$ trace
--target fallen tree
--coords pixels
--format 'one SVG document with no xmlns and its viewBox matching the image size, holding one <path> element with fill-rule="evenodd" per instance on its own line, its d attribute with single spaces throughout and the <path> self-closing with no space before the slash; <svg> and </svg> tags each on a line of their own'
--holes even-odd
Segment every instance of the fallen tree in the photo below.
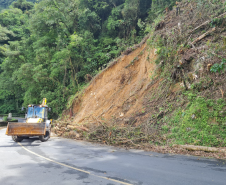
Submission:
<svg viewBox="0 0 226 185">
<path fill-rule="evenodd" d="M 207 152 L 220 153 L 218 152 L 226 153 L 226 149 L 221 149 L 213 147 L 198 146 L 192 145 L 173 145 L 174 148 L 180 148 L 185 149 L 191 151 L 203 151 Z"/>
<path fill-rule="evenodd" d="M 189 33 L 192 33 L 203 26 L 204 26 L 210 23 L 212 20 L 209 20 L 205 22 L 194 29 Z M 226 16 L 226 12 L 224 13 L 219 16 L 214 18 L 215 19 L 220 18 L 224 16 Z"/>
<path fill-rule="evenodd" d="M 193 45 L 204 38 L 209 34 L 215 31 L 217 29 L 215 27 L 213 28 L 202 35 L 200 36 L 191 43 Z"/>
</svg>

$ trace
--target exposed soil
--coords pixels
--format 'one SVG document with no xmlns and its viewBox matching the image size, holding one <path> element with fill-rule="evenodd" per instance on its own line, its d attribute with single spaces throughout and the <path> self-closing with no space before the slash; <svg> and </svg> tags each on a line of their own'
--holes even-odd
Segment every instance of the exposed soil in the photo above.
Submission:
<svg viewBox="0 0 226 185">
<path fill-rule="evenodd" d="M 122 56 L 115 64 L 108 68 L 94 79 L 89 86 L 79 98 L 73 103 L 73 107 L 74 123 L 85 124 L 89 123 L 94 124 L 99 124 L 98 120 L 102 120 L 103 122 L 107 122 L 113 118 L 115 119 L 120 118 L 122 124 L 127 122 L 127 118 L 134 117 L 132 116 L 142 112 L 143 100 L 146 93 L 151 88 L 156 87 L 157 84 L 150 85 L 151 81 L 151 78 L 154 74 L 156 68 L 154 50 L 148 51 L 145 44 L 139 48 L 127 55 Z"/>
</svg>

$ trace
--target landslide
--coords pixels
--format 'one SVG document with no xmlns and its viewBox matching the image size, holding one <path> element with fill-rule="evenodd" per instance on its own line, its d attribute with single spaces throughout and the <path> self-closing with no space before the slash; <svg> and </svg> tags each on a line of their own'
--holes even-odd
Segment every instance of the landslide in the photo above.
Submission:
<svg viewBox="0 0 226 185">
<path fill-rule="evenodd" d="M 142 113 L 145 109 L 144 110 L 143 104 L 144 98 L 146 94 L 155 84 L 151 84 L 152 81 L 150 79 L 154 74 L 156 67 L 155 61 L 154 50 L 147 50 L 147 44 L 143 44 L 143 45 L 128 55 L 124 55 L 114 63 L 95 78 L 91 83 L 87 89 L 83 92 L 82 96 L 78 97 L 73 104 L 73 110 L 74 118 L 73 123 L 79 123 L 83 125 L 87 123 L 92 124 L 98 124 L 102 120 L 108 122 L 113 119 L 118 119 L 118 125 L 124 124 L 127 122 L 132 122 L 132 117 L 138 113 Z M 135 123 L 139 124 L 141 120 L 140 120 Z"/>
<path fill-rule="evenodd" d="M 70 138 L 81 139 L 129 148 L 140 148 L 160 152 L 167 152 L 221 158 L 226 158 L 225 148 L 226 144 L 226 104 L 224 92 L 226 92 L 225 79 L 226 56 L 225 52 L 226 45 L 226 23 L 224 1 L 218 1 L 214 5 L 208 0 L 201 1 L 197 0 L 185 1 L 180 2 L 180 14 L 176 16 L 176 9 L 165 12 L 164 18 L 158 17 L 154 24 L 150 26 L 150 33 L 140 44 L 128 49 L 117 59 L 109 64 L 107 68 L 95 77 L 85 90 L 74 96 L 73 101 L 69 103 L 69 108 L 65 110 L 61 119 L 56 122 L 54 131 L 57 135 Z M 218 153 L 216 148 L 212 149 L 207 147 L 218 147 Z M 200 145 L 205 147 L 195 147 Z"/>
</svg>

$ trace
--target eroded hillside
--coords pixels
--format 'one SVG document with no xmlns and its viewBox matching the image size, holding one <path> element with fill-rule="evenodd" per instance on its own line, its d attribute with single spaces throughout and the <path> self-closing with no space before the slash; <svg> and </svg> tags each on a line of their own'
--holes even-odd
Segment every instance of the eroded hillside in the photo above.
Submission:
<svg viewBox="0 0 226 185">
<path fill-rule="evenodd" d="M 153 87 L 151 84 L 151 78 L 154 74 L 156 67 L 155 61 L 154 50 L 148 50 L 146 44 L 142 45 L 142 46 L 131 53 L 123 56 L 96 77 L 95 78 L 84 92 L 81 97 L 78 97 L 73 104 L 74 123 L 84 124 L 88 123 L 95 124 L 102 120 L 108 122 L 113 119 L 119 119 L 120 124 L 131 121 L 130 118 L 140 112 L 145 111 L 143 107 L 143 103 L 146 93 L 149 89 Z"/>
<path fill-rule="evenodd" d="M 204 151 L 191 151 L 185 147 L 178 147 L 185 144 L 218 147 L 222 147 L 220 151 L 225 151 L 226 141 L 225 123 L 226 119 L 225 84 L 225 69 L 226 65 L 225 46 L 225 26 L 226 22 L 223 1 L 220 1 L 214 5 L 208 1 L 201 2 L 197 0 L 189 1 L 185 0 L 180 3 L 180 13 L 176 16 L 176 10 L 166 11 L 163 19 L 158 19 L 152 27 L 147 42 L 140 44 L 135 50 L 129 49 L 119 58 L 110 64 L 106 69 L 96 76 L 87 88 L 75 98 L 71 107 L 65 111 L 61 119 L 57 122 L 54 132 L 61 136 L 98 142 L 135 148 L 144 148 L 162 152 L 185 153 L 222 158 L 226 157 L 226 152 L 208 153 Z"/>
</svg>

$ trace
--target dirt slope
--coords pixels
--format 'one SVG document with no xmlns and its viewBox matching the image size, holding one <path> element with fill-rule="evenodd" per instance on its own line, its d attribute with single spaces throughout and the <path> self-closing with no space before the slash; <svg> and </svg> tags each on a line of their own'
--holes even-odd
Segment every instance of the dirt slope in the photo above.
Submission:
<svg viewBox="0 0 226 185">
<path fill-rule="evenodd" d="M 66 110 L 61 118 L 55 123 L 54 132 L 59 136 L 76 139 L 80 139 L 128 148 L 139 148 L 166 153 L 189 154 L 193 155 L 226 159 L 226 152 L 220 152 L 226 149 L 225 131 L 226 109 L 225 90 L 226 92 L 225 77 L 226 56 L 224 51 L 226 46 L 225 11 L 219 3 L 214 8 L 209 1 L 205 0 L 201 4 L 196 0 L 189 1 L 183 0 L 180 5 L 181 11 L 180 15 L 176 16 L 176 10 L 174 9 L 166 13 L 164 19 L 153 26 L 153 31 L 148 39 L 144 39 L 141 44 L 129 49 L 106 69 L 94 78 L 88 87 L 74 99 L 71 109 Z M 185 148 L 187 144 L 191 146 L 195 145 L 216 147 L 220 148 L 219 152 L 210 153 L 205 151 L 191 151 Z M 156 48 L 159 56 L 155 56 L 155 50 L 149 48 Z M 211 71 L 212 67 L 218 68 L 218 70 Z M 219 73 L 220 68 L 225 71 Z"/>
<path fill-rule="evenodd" d="M 129 120 L 125 118 L 128 118 L 140 111 L 142 112 L 142 104 L 145 93 L 150 87 L 148 86 L 151 81 L 151 77 L 154 73 L 156 66 L 154 62 L 156 58 L 154 54 L 154 50 L 147 51 L 146 47 L 146 43 L 139 48 L 134 51 L 128 55 L 123 56 L 113 65 L 105 70 L 96 77 L 91 83 L 81 96 L 77 98 L 73 104 L 74 123 L 78 124 L 93 123 L 97 123 L 101 120 L 105 120 L 107 122 L 112 119 L 119 118 L 121 119 L 122 123 Z"/>
</svg>

